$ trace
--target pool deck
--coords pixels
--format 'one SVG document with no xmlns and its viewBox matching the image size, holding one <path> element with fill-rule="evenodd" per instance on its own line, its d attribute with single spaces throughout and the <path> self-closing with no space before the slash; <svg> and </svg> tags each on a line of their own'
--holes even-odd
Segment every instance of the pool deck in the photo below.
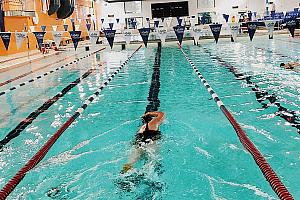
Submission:
<svg viewBox="0 0 300 200">
<path fill-rule="evenodd" d="M 33 50 L 25 52 L 14 54 L 7 56 L 0 56 L 0 86 L 2 86 L 1 82 L 7 79 L 13 75 L 11 74 L 22 74 L 22 73 L 39 71 L 40 69 L 44 69 L 48 67 L 52 67 L 56 64 L 60 62 L 64 62 L 72 57 L 82 54 L 85 50 L 85 46 L 91 46 L 90 40 L 80 42 L 77 51 L 75 51 L 72 43 L 67 46 L 60 47 L 60 51 L 54 51 L 51 48 L 47 54 L 43 54 L 38 50 Z M 257 30 L 256 35 L 259 36 L 266 35 L 268 34 L 266 30 Z M 288 34 L 288 30 L 281 30 L 279 31 L 275 31 L 273 35 Z M 213 39 L 213 36 L 203 36 L 199 40 Z M 120 45 L 126 42 L 120 41 L 115 41 L 115 45 Z M 248 33 L 243 33 L 238 37 L 248 37 Z M 172 41 L 177 41 L 176 38 L 171 38 L 166 40 L 167 42 Z M 230 38 L 230 35 L 221 35 L 220 38 Z M 300 30 L 296 30 L 295 34 L 296 36 L 300 35 Z M 194 40 L 191 36 L 183 39 L 186 40 Z M 149 40 L 149 43 L 157 42 L 159 40 Z M 141 41 L 132 41 L 131 44 L 137 43 L 141 43 Z M 102 48 L 100 47 L 104 45 L 98 45 L 97 47 Z"/>
</svg>

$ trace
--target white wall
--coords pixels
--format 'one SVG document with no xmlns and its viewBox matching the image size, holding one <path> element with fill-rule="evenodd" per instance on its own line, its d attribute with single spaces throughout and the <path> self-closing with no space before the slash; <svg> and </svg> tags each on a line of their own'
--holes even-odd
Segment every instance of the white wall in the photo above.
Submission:
<svg viewBox="0 0 300 200">
<path fill-rule="evenodd" d="M 274 2 L 275 4 L 276 11 L 291 11 L 295 8 L 299 7 L 300 0 L 268 0 Z"/>
<path fill-rule="evenodd" d="M 198 13 L 206 11 L 215 11 L 218 16 L 218 20 L 222 20 L 222 14 L 236 15 L 238 11 L 246 11 L 250 10 L 253 12 L 257 12 L 261 17 L 265 14 L 266 8 L 266 0 L 216 0 L 216 7 L 212 8 L 202 7 L 202 3 L 208 0 L 186 0 L 189 1 L 189 10 L 190 16 L 193 15 L 197 16 Z M 152 17 L 151 6 L 152 3 L 164 3 L 168 2 L 185 1 L 183 0 L 147 0 L 142 2 L 142 14 L 125 14 L 124 7 L 124 2 L 110 3 L 102 2 L 100 8 L 101 6 L 101 14 L 100 14 L 103 18 L 107 18 L 108 15 L 113 15 L 121 20 L 121 23 L 125 23 L 124 19 L 131 17 L 143 17 L 145 22 L 145 17 Z M 276 6 L 276 11 L 289 11 L 296 7 L 299 7 L 300 0 L 269 0 L 269 2 L 273 1 Z M 238 9 L 232 9 L 232 6 L 238 6 Z M 199 1 L 199 8 L 197 8 L 197 1 Z"/>
</svg>

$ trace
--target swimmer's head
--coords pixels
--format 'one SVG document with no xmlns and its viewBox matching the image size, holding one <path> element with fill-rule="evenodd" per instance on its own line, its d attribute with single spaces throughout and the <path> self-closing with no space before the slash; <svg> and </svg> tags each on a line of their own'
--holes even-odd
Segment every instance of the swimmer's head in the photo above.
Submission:
<svg viewBox="0 0 300 200">
<path fill-rule="evenodd" d="M 285 66 L 285 63 L 281 63 L 280 66 L 281 67 Z"/>
<path fill-rule="evenodd" d="M 143 123 L 148 123 L 152 120 L 152 116 L 148 115 L 143 115 L 145 116 L 142 116 Z"/>
</svg>

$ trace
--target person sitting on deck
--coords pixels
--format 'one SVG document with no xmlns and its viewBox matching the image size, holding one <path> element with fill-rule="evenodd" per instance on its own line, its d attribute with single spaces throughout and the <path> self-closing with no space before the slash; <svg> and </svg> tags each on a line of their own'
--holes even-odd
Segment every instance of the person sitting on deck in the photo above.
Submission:
<svg viewBox="0 0 300 200">
<path fill-rule="evenodd" d="M 286 64 L 285 63 L 281 63 L 280 66 L 281 67 L 285 68 L 283 69 L 291 70 L 297 72 L 299 72 L 300 70 L 300 63 L 295 62 L 291 62 Z"/>
<path fill-rule="evenodd" d="M 142 116 L 143 121 L 143 125 L 138 132 L 136 136 L 135 140 L 133 144 L 134 148 L 128 160 L 128 163 L 123 166 L 123 171 L 122 169 L 121 173 L 125 173 L 132 169 L 134 165 L 139 159 L 144 152 L 144 149 L 153 146 L 151 147 L 155 146 L 156 141 L 160 139 L 161 135 L 159 129 L 160 124 L 163 122 L 165 115 L 163 112 L 149 112 Z"/>
</svg>

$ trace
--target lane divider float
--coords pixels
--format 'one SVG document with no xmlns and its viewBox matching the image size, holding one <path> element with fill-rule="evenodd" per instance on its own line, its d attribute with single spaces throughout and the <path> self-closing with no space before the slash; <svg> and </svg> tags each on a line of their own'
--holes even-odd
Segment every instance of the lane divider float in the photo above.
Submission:
<svg viewBox="0 0 300 200">
<path fill-rule="evenodd" d="M 79 117 L 93 100 L 98 97 L 100 93 L 112 80 L 129 61 L 135 55 L 137 51 L 139 51 L 142 46 L 142 45 L 137 48 L 129 58 L 106 80 L 96 92 L 87 99 L 84 103 L 57 131 L 43 146 L 28 162 L 24 165 L 10 181 L 4 186 L 0 192 L 0 200 L 5 200 L 8 196 L 16 187 L 22 180 L 28 172 L 36 166 L 43 159 L 54 144 L 69 126 Z"/>
<path fill-rule="evenodd" d="M 217 94 L 212 88 L 209 84 L 204 78 L 193 62 L 183 50 L 181 46 L 179 45 L 181 51 L 196 73 L 201 81 L 216 103 L 226 117 L 229 121 L 235 130 L 240 141 L 245 148 L 252 156 L 262 173 L 269 183 L 273 190 L 278 196 L 281 200 L 292 200 L 294 199 L 287 189 L 276 174 L 263 156 L 257 148 L 252 142 L 249 138 L 246 133 L 241 127 L 230 112 L 225 106 Z"/>
<path fill-rule="evenodd" d="M 8 84 L 12 82 L 27 76 L 35 72 L 46 68 L 50 66 L 60 62 L 74 56 L 74 55 L 70 55 L 71 56 L 65 57 L 65 58 L 55 62 L 56 63 L 51 63 L 47 65 L 36 69 L 25 73 L 20 75 L 13 78 L 0 83 L 0 87 Z M 96 51 L 86 55 L 69 63 L 70 64 L 76 63 L 78 61 L 91 56 L 107 48 L 103 48 Z M 24 86 L 24 83 L 22 83 L 20 84 L 15 86 L 5 91 L 1 92 L 0 91 L 0 96 L 11 91 L 16 89 L 16 88 Z M 52 70 L 45 75 L 41 75 L 41 76 L 45 76 L 50 74 L 54 72 L 50 72 L 52 71 L 57 71 L 64 68 L 65 67 L 69 65 L 67 64 L 68 65 L 64 65 L 53 70 Z M 25 83 L 31 81 L 29 82 L 33 82 L 32 79 L 30 80 L 25 82 Z M 78 54 L 75 55 L 76 57 Z M 39 79 L 42 77 L 38 78 Z"/>
<path fill-rule="evenodd" d="M 38 116 L 46 111 L 55 103 L 60 99 L 66 95 L 69 91 L 77 85 L 84 79 L 88 77 L 93 71 L 93 69 L 91 69 L 86 72 L 79 78 L 72 82 L 58 93 L 50 99 L 49 99 L 41 106 L 33 112 L 31 113 L 23 120 L 12 130 L 5 136 L 5 138 L 0 141 L 0 151 L 2 150 L 4 146 L 8 144 L 10 141 L 19 136 L 21 132 L 27 128 Z"/>
<path fill-rule="evenodd" d="M 238 72 L 237 68 L 233 66 L 229 63 L 225 61 L 217 55 L 213 55 L 208 49 L 200 45 L 197 45 L 203 48 L 205 53 L 206 53 L 210 56 L 212 60 L 216 60 L 218 61 L 220 65 L 224 66 L 235 76 L 237 80 L 245 80 L 247 84 L 247 85 L 255 94 L 257 102 L 261 104 L 262 108 L 266 109 L 272 105 L 276 106 L 278 109 L 278 111 L 274 113 L 276 114 L 274 115 L 278 116 L 288 122 L 292 127 L 296 128 L 298 133 L 300 134 L 300 123 L 299 118 L 296 114 L 296 111 L 290 110 L 281 105 L 277 100 L 279 99 L 274 93 L 270 94 L 270 93 L 260 88 L 255 82 L 251 81 L 252 76 L 247 76 L 240 72 Z M 270 102 L 268 104 L 264 103 L 265 100 L 268 100 Z"/>
</svg>

